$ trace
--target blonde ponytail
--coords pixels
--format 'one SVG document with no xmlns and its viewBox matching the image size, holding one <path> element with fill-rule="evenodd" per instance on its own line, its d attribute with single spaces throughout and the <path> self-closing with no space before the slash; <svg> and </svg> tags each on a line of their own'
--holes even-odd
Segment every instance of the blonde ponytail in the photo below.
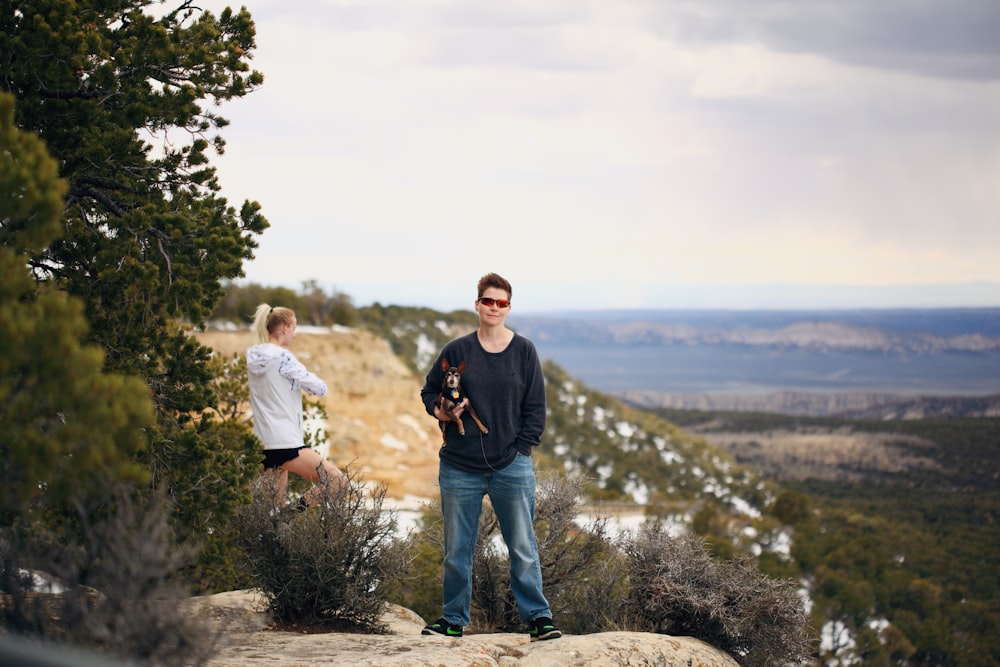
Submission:
<svg viewBox="0 0 1000 667">
<path fill-rule="evenodd" d="M 257 344 L 269 343 L 271 332 L 286 324 L 290 325 L 295 319 L 294 311 L 284 307 L 272 307 L 263 302 L 256 308 L 252 329 Z"/>
</svg>

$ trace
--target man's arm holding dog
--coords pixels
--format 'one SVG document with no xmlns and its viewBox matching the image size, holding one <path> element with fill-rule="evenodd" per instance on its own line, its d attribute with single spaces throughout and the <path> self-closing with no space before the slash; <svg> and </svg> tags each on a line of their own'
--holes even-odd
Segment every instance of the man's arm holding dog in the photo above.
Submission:
<svg viewBox="0 0 1000 667">
<path fill-rule="evenodd" d="M 441 386 L 444 376 L 441 366 L 441 361 L 445 354 L 443 349 L 431 367 L 426 377 L 424 386 L 421 390 L 421 398 L 428 414 L 440 421 L 458 421 L 468 404 L 468 398 L 464 397 L 460 403 L 454 408 L 453 416 L 446 411 L 441 409 L 437 400 L 441 392 Z"/>
<path fill-rule="evenodd" d="M 440 405 L 435 403 L 433 410 L 433 416 L 440 421 L 459 421 L 467 406 L 469 401 L 467 397 L 459 403 L 455 405 L 451 412 L 442 409 Z"/>
</svg>

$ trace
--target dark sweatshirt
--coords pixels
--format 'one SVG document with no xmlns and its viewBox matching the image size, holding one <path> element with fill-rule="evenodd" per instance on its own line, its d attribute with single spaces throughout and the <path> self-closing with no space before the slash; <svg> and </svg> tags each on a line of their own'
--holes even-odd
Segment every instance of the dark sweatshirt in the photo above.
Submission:
<svg viewBox="0 0 1000 667">
<path fill-rule="evenodd" d="M 428 373 L 420 395 L 428 414 L 433 416 L 435 400 L 441 391 L 443 379 L 442 359 L 446 359 L 452 367 L 464 362 L 466 367 L 462 376 L 462 388 L 480 419 L 490 432 L 483 436 L 466 410 L 462 416 L 466 435 L 462 438 L 455 422 L 447 422 L 445 437 L 447 444 L 440 449 L 441 460 L 467 472 L 485 472 L 499 470 L 513 462 L 518 452 L 530 456 L 532 447 L 539 444 L 545 426 L 546 410 L 544 380 L 539 359 L 533 343 L 517 333 L 505 350 L 499 353 L 489 353 L 480 345 L 476 331 L 446 343 Z"/>
</svg>

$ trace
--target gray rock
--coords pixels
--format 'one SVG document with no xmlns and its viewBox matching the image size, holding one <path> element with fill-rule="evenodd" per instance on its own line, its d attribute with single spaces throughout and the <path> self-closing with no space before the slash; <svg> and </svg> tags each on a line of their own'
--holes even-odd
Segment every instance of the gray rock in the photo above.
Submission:
<svg viewBox="0 0 1000 667">
<path fill-rule="evenodd" d="M 208 667 L 288 667 L 338 665 L 373 667 L 433 666 L 438 667 L 623 667 L 627 666 L 686 667 L 738 667 L 738 663 L 730 656 L 696 639 L 637 632 L 609 632 L 578 636 L 566 635 L 556 640 L 531 642 L 526 634 L 468 634 L 461 638 L 420 635 L 424 621 L 410 610 L 390 604 L 382 619 L 389 629 L 389 634 L 318 633 L 302 634 L 267 629 L 267 615 L 259 610 L 259 601 L 249 591 L 236 591 L 193 599 L 194 609 L 222 632 L 221 648 Z"/>
</svg>

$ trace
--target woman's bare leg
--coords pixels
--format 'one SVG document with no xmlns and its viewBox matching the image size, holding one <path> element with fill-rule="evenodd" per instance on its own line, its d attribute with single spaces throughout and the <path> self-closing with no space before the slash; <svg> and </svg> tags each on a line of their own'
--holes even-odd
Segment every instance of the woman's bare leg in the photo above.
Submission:
<svg viewBox="0 0 1000 667">
<path fill-rule="evenodd" d="M 299 454 L 296 458 L 282 464 L 283 471 L 292 472 L 321 486 L 313 488 L 305 494 L 307 501 L 311 504 L 315 504 L 319 494 L 323 492 L 323 486 L 331 493 L 335 492 L 338 487 L 346 482 L 346 475 L 329 461 L 323 458 L 316 452 L 309 448 L 299 450 Z"/>
</svg>

